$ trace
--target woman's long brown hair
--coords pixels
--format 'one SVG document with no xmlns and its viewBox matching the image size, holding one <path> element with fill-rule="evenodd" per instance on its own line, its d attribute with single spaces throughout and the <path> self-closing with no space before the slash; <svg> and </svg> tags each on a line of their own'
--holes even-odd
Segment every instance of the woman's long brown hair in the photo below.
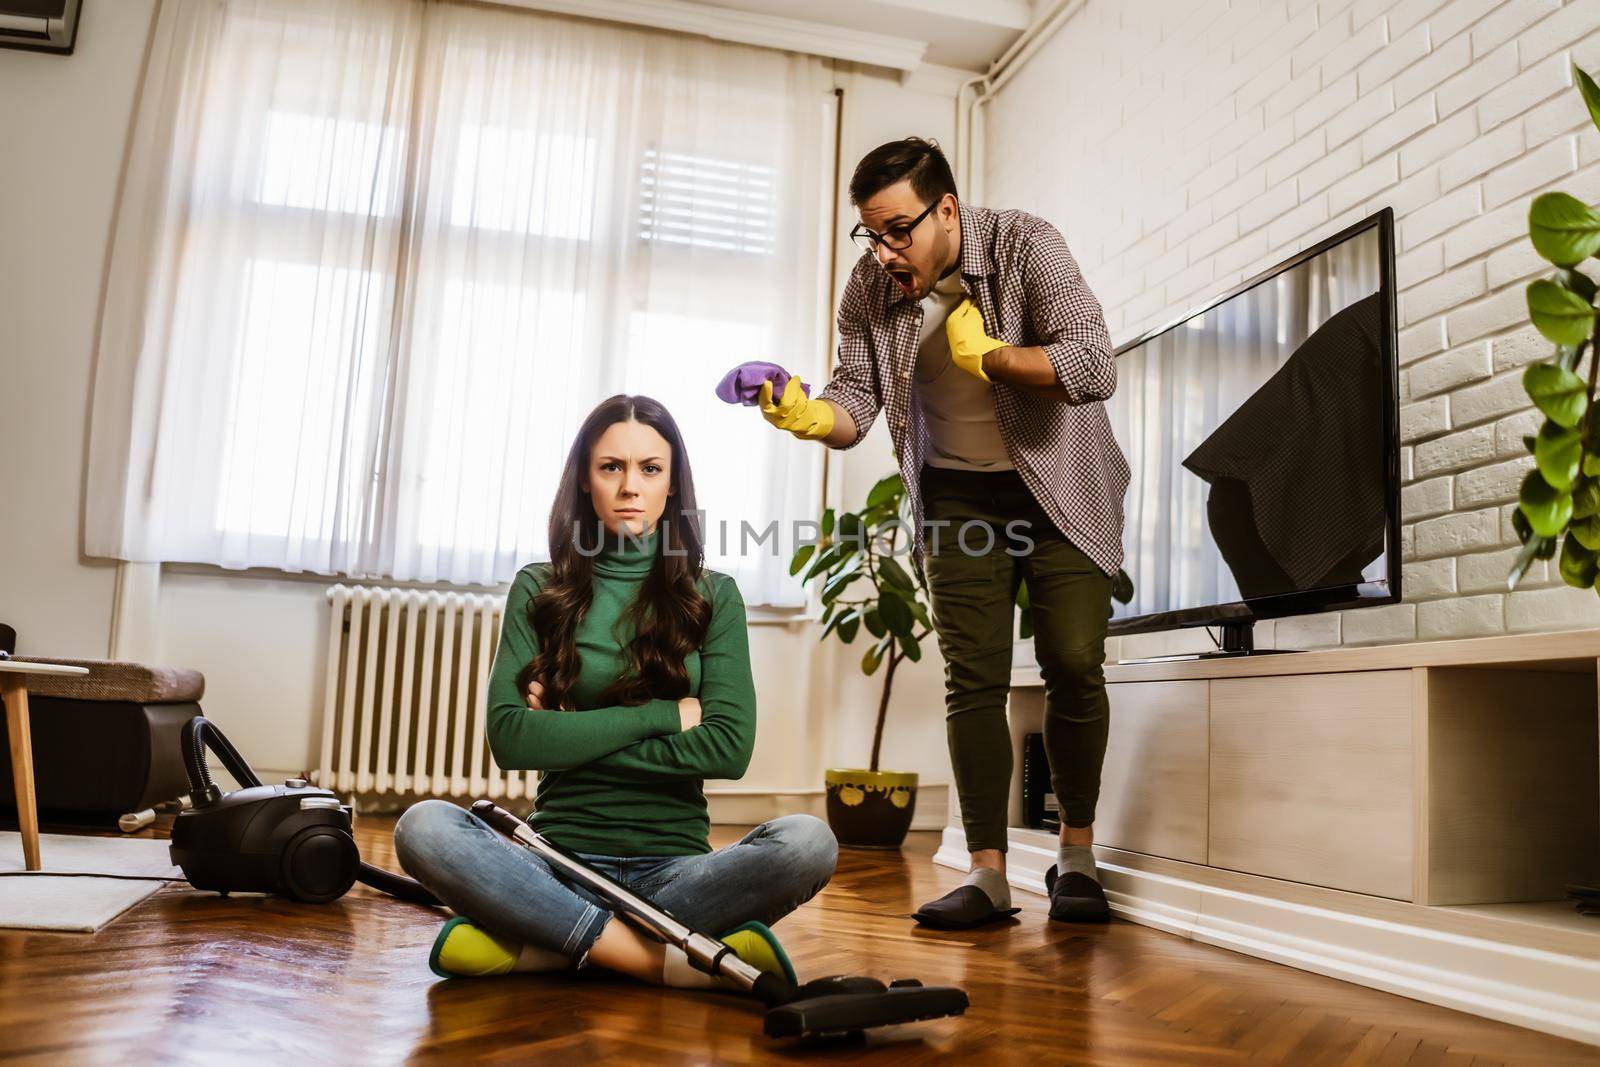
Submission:
<svg viewBox="0 0 1600 1067">
<path fill-rule="evenodd" d="M 685 658 L 704 642 L 712 610 L 697 586 L 703 572 L 703 546 L 693 520 L 696 504 L 691 470 L 678 426 L 663 405 L 649 397 L 618 394 L 600 403 L 584 421 L 570 450 L 553 505 L 549 525 L 551 567 L 539 593 L 528 603 L 528 616 L 541 650 L 518 674 L 519 689 L 524 692 L 533 680 L 542 684 L 544 708 L 570 708 L 580 667 L 575 634 L 593 599 L 593 560 L 604 539 L 616 545 L 618 536 L 606 532 L 583 485 L 595 442 L 612 424 L 632 420 L 653 427 L 671 446 L 671 493 L 657 527 L 659 535 L 655 560 L 626 617 L 634 635 L 626 650 L 630 667 L 600 695 L 598 706 L 639 705 L 653 698 L 678 699 L 690 693 Z"/>
</svg>

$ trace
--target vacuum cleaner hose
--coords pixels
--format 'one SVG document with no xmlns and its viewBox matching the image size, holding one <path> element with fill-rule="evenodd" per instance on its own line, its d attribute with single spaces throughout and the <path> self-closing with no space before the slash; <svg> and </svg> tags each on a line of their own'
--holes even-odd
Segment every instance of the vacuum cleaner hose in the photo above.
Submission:
<svg viewBox="0 0 1600 1067">
<path fill-rule="evenodd" d="M 357 879 L 364 884 L 396 898 L 431 907 L 442 907 L 443 903 L 421 884 L 410 878 L 361 861 L 358 867 Z"/>
<path fill-rule="evenodd" d="M 185 725 L 181 737 L 182 751 L 189 780 L 192 806 L 199 808 L 216 801 L 223 794 L 212 778 L 207 763 L 205 750 L 210 749 L 242 788 L 262 786 L 262 781 L 214 723 L 202 716 L 196 716 Z M 442 902 L 417 881 L 358 860 L 357 881 L 394 897 L 427 906 L 442 907 Z"/>
<path fill-rule="evenodd" d="M 196 716 L 186 723 L 181 736 L 182 752 L 189 779 L 192 806 L 199 807 L 215 802 L 223 793 L 211 777 L 204 750 L 209 749 L 218 756 L 227 770 L 243 788 L 256 787 L 264 784 L 213 722 L 201 716 Z"/>
</svg>

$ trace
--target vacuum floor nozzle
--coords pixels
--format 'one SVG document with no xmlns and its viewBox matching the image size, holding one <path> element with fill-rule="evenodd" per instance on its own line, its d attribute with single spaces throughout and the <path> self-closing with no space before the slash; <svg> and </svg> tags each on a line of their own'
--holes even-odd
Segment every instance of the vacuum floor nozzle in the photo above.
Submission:
<svg viewBox="0 0 1600 1067">
<path fill-rule="evenodd" d="M 886 986 L 873 978 L 853 977 L 822 979 L 803 986 L 792 1001 L 770 1008 L 765 1014 L 764 1033 L 771 1038 L 807 1037 L 823 1038 L 848 1036 L 872 1028 L 960 1015 L 970 1005 L 965 991 L 951 987 L 926 987 L 914 979 L 901 979 Z"/>
</svg>

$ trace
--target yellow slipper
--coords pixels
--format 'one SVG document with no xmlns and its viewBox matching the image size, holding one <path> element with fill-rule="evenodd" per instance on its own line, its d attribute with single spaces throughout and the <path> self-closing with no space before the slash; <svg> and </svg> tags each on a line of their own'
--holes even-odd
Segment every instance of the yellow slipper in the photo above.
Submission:
<svg viewBox="0 0 1600 1067">
<path fill-rule="evenodd" d="M 762 923 L 751 921 L 722 936 L 720 940 L 731 947 L 741 960 L 764 972 L 783 977 L 790 985 L 797 985 L 798 981 L 792 964 L 774 933 Z"/>
<path fill-rule="evenodd" d="M 520 958 L 521 946 L 511 941 L 498 938 L 465 917 L 457 916 L 446 922 L 437 935 L 429 956 L 429 968 L 441 978 L 494 976 L 509 973 Z"/>
</svg>

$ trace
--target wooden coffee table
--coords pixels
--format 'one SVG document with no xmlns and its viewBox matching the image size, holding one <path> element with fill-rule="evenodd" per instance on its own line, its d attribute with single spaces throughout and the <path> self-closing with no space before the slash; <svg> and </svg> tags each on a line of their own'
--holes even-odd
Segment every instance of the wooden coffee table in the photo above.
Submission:
<svg viewBox="0 0 1600 1067">
<path fill-rule="evenodd" d="M 28 675 L 83 675 L 89 673 L 88 668 L 11 659 L 0 660 L 0 698 L 5 706 L 16 801 L 26 869 L 34 872 L 41 869 L 35 787 L 32 764 L 27 683 Z"/>
</svg>

